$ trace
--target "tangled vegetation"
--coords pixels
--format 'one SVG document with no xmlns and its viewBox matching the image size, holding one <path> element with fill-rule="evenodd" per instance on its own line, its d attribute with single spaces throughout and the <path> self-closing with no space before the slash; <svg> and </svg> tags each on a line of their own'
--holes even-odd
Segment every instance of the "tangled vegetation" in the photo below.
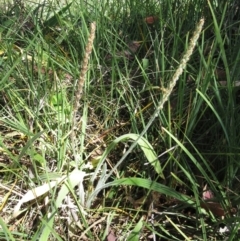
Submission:
<svg viewBox="0 0 240 241">
<path fill-rule="evenodd" d="M 101 0 L 44 1 L 40 3 L 16 0 L 12 3 L 5 0 L 0 6 L 0 107 L 0 212 L 0 240 L 125 240 L 129 241 L 146 240 L 239 240 L 239 202 L 240 112 L 240 3 L 236 0 L 141 0 L 121 1 Z"/>
</svg>

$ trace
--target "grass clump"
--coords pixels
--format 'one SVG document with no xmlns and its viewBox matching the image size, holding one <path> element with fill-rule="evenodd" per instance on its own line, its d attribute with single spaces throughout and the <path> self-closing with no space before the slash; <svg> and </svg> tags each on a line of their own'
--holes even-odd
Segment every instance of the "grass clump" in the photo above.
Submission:
<svg viewBox="0 0 240 241">
<path fill-rule="evenodd" d="M 33 4 L 24 1 L 4 2 L 0 8 L 0 64 L 1 72 L 0 89 L 2 96 L 0 103 L 0 162 L 1 169 L 0 199 L 1 223 L 0 235 L 3 240 L 197 240 L 238 240 L 239 144 L 239 45 L 239 35 L 240 7 L 237 1 L 189 1 L 173 0 L 162 2 L 156 0 L 146 1 L 88 1 L 48 2 Z"/>
</svg>

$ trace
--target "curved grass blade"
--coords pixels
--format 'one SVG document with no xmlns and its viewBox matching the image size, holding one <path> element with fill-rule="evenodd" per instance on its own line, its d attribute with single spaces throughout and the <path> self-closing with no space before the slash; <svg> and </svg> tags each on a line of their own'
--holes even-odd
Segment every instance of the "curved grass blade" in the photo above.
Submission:
<svg viewBox="0 0 240 241">
<path fill-rule="evenodd" d="M 140 178 L 122 178 L 106 184 L 94 190 L 89 199 L 90 200 L 94 197 L 95 197 L 98 192 L 108 187 L 115 186 L 127 186 L 131 185 L 132 186 L 136 186 L 144 188 L 161 193 L 174 198 L 190 205 L 194 205 L 195 203 L 189 196 L 176 192 L 175 190 L 169 187 L 151 180 Z M 88 202 L 87 205 L 89 204 Z"/>
<path fill-rule="evenodd" d="M 133 134 L 129 133 L 131 134 L 126 134 L 119 137 L 114 140 L 105 151 L 102 156 L 101 160 L 100 160 L 95 172 L 95 174 L 92 178 L 91 181 L 95 180 L 97 174 L 101 167 L 107 156 L 118 143 L 126 141 L 131 140 L 137 141 L 137 143 L 140 147 L 144 153 L 148 161 L 154 168 L 154 169 L 159 175 L 161 177 L 164 179 L 164 177 L 160 163 L 158 160 L 158 158 L 151 145 L 144 137 L 140 137 L 140 139 L 138 134 Z"/>
<path fill-rule="evenodd" d="M 215 110 L 213 106 L 210 102 L 206 97 L 204 94 L 202 94 L 200 90 L 196 89 L 197 92 L 204 100 L 211 109 L 215 115 L 219 122 L 222 127 L 223 130 L 228 143 L 230 143 L 229 137 L 226 129 L 223 123 L 221 118 L 218 114 L 216 110 Z"/>
</svg>

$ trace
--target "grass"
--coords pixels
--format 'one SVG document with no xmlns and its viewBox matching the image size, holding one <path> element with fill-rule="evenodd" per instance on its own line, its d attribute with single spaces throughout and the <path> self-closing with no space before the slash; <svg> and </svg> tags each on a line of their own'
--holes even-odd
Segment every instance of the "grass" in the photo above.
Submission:
<svg viewBox="0 0 240 241">
<path fill-rule="evenodd" d="M 34 5 L 3 2 L 1 6 L 0 27 L 0 89 L 2 96 L 0 103 L 0 182 L 0 236 L 2 240 L 129 240 L 239 240 L 238 208 L 239 204 L 239 75 L 239 35 L 240 7 L 237 1 L 191 1 L 171 0 L 162 2 L 157 0 L 145 1 L 88 1 L 47 2 Z M 137 49 L 131 49 L 131 41 L 138 41 Z M 221 233 L 223 227 L 228 230 Z"/>
</svg>

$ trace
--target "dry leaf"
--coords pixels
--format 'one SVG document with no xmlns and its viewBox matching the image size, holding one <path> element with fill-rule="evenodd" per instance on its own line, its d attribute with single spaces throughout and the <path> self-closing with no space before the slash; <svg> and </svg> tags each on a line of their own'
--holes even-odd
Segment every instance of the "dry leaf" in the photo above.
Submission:
<svg viewBox="0 0 240 241">
<path fill-rule="evenodd" d="M 211 211 L 214 215 L 218 217 L 222 217 L 226 215 L 225 214 L 224 210 L 221 205 L 220 203 L 214 202 L 201 202 L 200 206 L 208 211 Z"/>
<path fill-rule="evenodd" d="M 155 23 L 158 19 L 158 17 L 156 16 L 150 16 L 145 18 L 144 17 L 144 21 L 148 24 L 150 25 Z"/>
<path fill-rule="evenodd" d="M 141 45 L 141 42 L 143 41 L 130 41 L 127 46 L 128 48 L 126 50 L 117 52 L 116 55 L 118 57 L 123 57 L 129 59 L 129 60 L 134 59 L 134 55 L 136 54 L 138 50 Z M 112 57 L 112 55 L 110 54 L 108 54 L 104 57 L 107 59 L 111 59 Z"/>
<path fill-rule="evenodd" d="M 113 230 L 109 230 L 111 231 L 109 232 L 107 238 L 106 236 L 106 241 L 116 241 L 117 237 L 115 235 Z"/>
<path fill-rule="evenodd" d="M 200 204 L 202 208 L 206 209 L 206 211 L 211 211 L 215 216 L 220 217 L 224 216 L 225 214 L 224 210 L 221 205 L 220 203 L 211 201 L 214 197 L 214 195 L 212 191 L 208 188 L 207 183 L 203 188 L 203 192 L 202 196 L 203 200 L 209 200 L 205 202 L 201 202 L 201 204 Z"/>
</svg>

